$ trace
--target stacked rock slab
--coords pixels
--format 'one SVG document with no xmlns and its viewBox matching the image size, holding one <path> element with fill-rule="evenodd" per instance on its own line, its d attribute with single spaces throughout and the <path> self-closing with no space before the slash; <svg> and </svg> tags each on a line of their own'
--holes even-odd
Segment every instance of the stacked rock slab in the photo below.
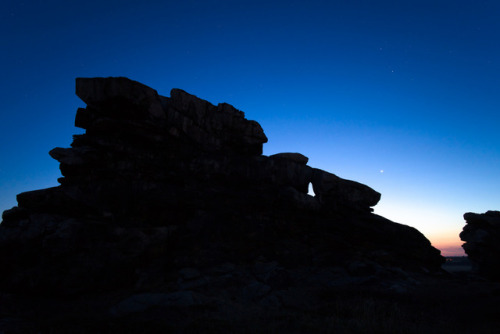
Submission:
<svg viewBox="0 0 500 334">
<path fill-rule="evenodd" d="M 478 273 L 488 278 L 495 280 L 500 280 L 500 211 L 488 211 L 482 214 L 472 213 L 465 213 L 464 217 L 466 224 L 460 234 L 460 239 L 466 242 L 462 246 Z"/>
<path fill-rule="evenodd" d="M 260 125 L 245 118 L 244 113 L 225 103 L 216 106 L 178 89 L 173 89 L 169 98 L 142 84 L 122 77 L 116 78 L 80 78 L 76 80 L 76 93 L 88 106 L 77 110 L 75 125 L 86 130 L 84 134 L 75 135 L 71 148 L 55 148 L 49 154 L 60 162 L 60 186 L 23 193 L 17 196 L 18 206 L 4 212 L 0 232 L 1 285 L 4 290 L 31 293 L 77 294 L 83 291 L 109 291 L 130 287 L 144 291 L 159 286 L 171 292 L 187 288 L 178 284 L 179 272 L 213 272 L 222 265 L 239 268 L 243 284 L 248 281 L 255 263 L 275 263 L 287 282 L 302 282 L 291 273 L 299 268 L 352 267 L 353 261 L 360 261 L 373 272 L 383 267 L 396 267 L 411 270 L 438 270 L 443 259 L 423 235 L 413 228 L 395 223 L 372 213 L 372 207 L 380 200 L 380 194 L 367 186 L 306 165 L 309 159 L 298 153 L 282 153 L 267 157 L 262 154 L 262 145 L 268 141 Z M 266 283 L 274 289 L 285 288 L 287 284 Z M 307 195 L 311 183 L 316 196 Z"/>
</svg>

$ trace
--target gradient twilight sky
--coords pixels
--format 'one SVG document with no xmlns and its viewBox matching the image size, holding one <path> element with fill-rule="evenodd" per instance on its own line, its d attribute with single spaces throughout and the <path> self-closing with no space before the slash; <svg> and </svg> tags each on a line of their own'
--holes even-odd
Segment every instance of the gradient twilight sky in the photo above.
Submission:
<svg viewBox="0 0 500 334">
<path fill-rule="evenodd" d="M 69 147 L 73 134 L 83 132 L 73 126 L 77 107 L 86 106 L 74 94 L 76 77 L 126 76 L 154 88 L 162 95 L 169 96 L 171 87 L 181 88 L 213 103 L 228 102 L 261 124 L 270 141 L 263 147 L 266 155 L 282 152 L 300 152 L 310 158 L 309 165 L 366 184 L 383 194 L 374 212 L 392 220 L 415 227 L 427 236 L 445 255 L 462 254 L 458 234 L 464 226 L 463 213 L 500 210 L 500 0 L 415 0 L 275 1 L 271 0 L 135 1 L 7 0 L 0 5 L 1 108 L 0 113 L 0 211 L 16 205 L 15 197 L 18 193 L 57 185 L 58 163 L 47 154 L 54 147 Z"/>
</svg>

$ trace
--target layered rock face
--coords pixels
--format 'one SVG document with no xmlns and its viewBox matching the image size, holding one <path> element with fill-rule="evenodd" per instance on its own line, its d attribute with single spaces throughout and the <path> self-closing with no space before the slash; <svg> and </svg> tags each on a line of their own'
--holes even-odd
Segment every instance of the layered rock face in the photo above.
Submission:
<svg viewBox="0 0 500 334">
<path fill-rule="evenodd" d="M 262 145 L 268 141 L 260 125 L 245 118 L 244 113 L 225 103 L 216 106 L 178 89 L 172 90 L 170 97 L 161 96 L 153 89 L 126 78 L 78 78 L 76 82 L 76 93 L 88 106 L 77 110 L 75 125 L 86 130 L 85 134 L 75 135 L 71 148 L 55 148 L 49 154 L 60 162 L 60 186 L 18 194 L 18 206 L 4 212 L 0 232 L 1 287 L 4 291 L 66 295 L 122 289 L 176 293 L 180 291 L 216 291 L 254 300 L 277 294 L 293 287 L 328 283 L 340 276 L 386 275 L 392 272 L 438 270 L 443 259 L 424 236 L 413 228 L 395 223 L 372 213 L 372 207 L 380 200 L 380 194 L 367 186 L 306 165 L 309 159 L 298 153 L 282 153 L 270 156 L 262 156 Z M 316 196 L 307 195 L 310 182 Z"/>
<path fill-rule="evenodd" d="M 476 271 L 480 274 L 488 278 L 495 280 L 500 280 L 500 211 L 488 211 L 482 214 L 472 213 L 465 213 L 464 216 L 466 223 L 460 235 L 461 240 L 465 241 L 462 247 L 475 267 Z"/>
</svg>

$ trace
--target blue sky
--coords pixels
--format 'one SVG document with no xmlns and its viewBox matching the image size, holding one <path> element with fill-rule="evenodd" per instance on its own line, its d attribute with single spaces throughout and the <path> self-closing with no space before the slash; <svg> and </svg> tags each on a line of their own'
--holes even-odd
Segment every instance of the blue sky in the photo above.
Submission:
<svg viewBox="0 0 500 334">
<path fill-rule="evenodd" d="M 55 146 L 68 147 L 74 134 L 82 131 L 73 127 L 76 109 L 85 105 L 74 94 L 74 78 L 79 77 L 106 76 L 126 76 L 155 88 L 160 94 L 168 96 L 171 88 L 181 88 L 213 103 L 228 102 L 262 125 L 269 139 L 263 153 L 301 152 L 310 158 L 309 165 L 364 183 L 383 194 L 375 212 L 395 221 L 416 227 L 447 254 L 455 252 L 460 244 L 458 235 L 464 224 L 462 213 L 500 209 L 500 121 L 500 2 L 492 0 L 324 1 L 211 1 L 4 1 L 0 6 L 1 53 L 0 166 L 0 211 L 16 205 L 15 196 L 19 192 L 57 185 L 58 165 L 47 153 Z"/>
</svg>

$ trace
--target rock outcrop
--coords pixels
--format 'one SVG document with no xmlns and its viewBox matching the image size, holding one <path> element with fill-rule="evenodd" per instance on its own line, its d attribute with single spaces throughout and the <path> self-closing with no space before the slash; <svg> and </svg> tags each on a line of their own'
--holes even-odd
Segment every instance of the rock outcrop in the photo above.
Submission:
<svg viewBox="0 0 500 334">
<path fill-rule="evenodd" d="M 468 256 L 478 274 L 482 275 L 487 278 L 495 280 L 500 280 L 500 211 L 488 211 L 482 214 L 472 213 L 465 213 L 464 216 L 466 223 L 460 235 L 461 240 L 466 242 L 462 246 L 465 252 Z"/>
<path fill-rule="evenodd" d="M 18 194 L 18 206 L 4 212 L 0 231 L 1 291 L 28 294 L 73 296 L 91 292 L 128 291 L 130 296 L 113 310 L 121 314 L 133 313 L 143 299 L 154 300 L 152 305 L 197 304 L 210 297 L 280 305 L 300 303 L 303 290 L 356 281 L 385 283 L 383 277 L 404 276 L 403 272 L 426 272 L 439 270 L 443 258 L 422 234 L 413 228 L 392 222 L 371 212 L 381 195 L 367 186 L 309 166 L 307 157 L 297 153 L 282 153 L 267 157 L 262 154 L 262 145 L 268 141 L 260 125 L 245 118 L 244 113 L 225 103 L 216 106 L 178 89 L 172 90 L 170 97 L 161 96 L 153 89 L 126 78 L 81 78 L 76 80 L 76 93 L 88 106 L 77 110 L 75 125 L 86 130 L 85 134 L 75 135 L 71 148 L 54 148 L 49 154 L 60 162 L 61 178 L 57 187 Z M 316 197 L 307 194 L 310 183 L 314 190 Z"/>
</svg>

